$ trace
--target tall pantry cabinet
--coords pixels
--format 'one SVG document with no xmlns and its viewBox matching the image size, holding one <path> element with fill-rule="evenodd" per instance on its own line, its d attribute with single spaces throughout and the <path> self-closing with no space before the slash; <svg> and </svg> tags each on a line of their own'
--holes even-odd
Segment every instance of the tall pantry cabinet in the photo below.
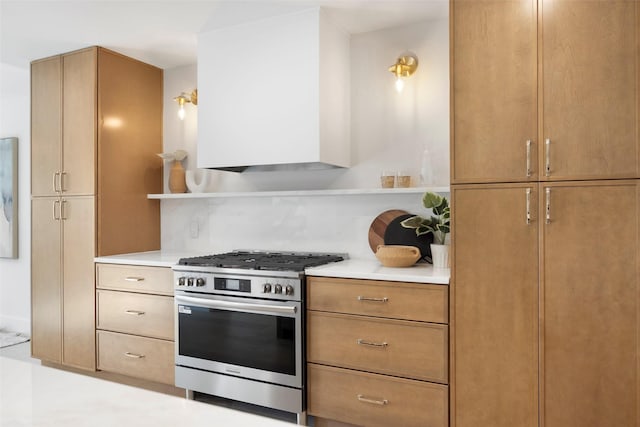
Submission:
<svg viewBox="0 0 640 427">
<path fill-rule="evenodd" d="M 640 193 L 639 174 L 640 1 L 497 0 L 451 0 L 452 73 L 452 164 L 453 261 L 451 295 L 451 426 L 462 427 L 488 425 L 499 427 L 524 426 L 566 427 L 615 425 L 640 426 L 640 287 L 638 282 Z"/>
<path fill-rule="evenodd" d="M 32 276 L 32 356 L 46 361 L 89 370 L 95 369 L 95 281 L 94 256 L 159 249 L 160 245 L 160 215 L 157 201 L 147 200 L 146 194 L 162 191 L 161 161 L 154 155 L 162 150 L 162 70 L 103 48 L 93 47 L 36 61 L 31 64 L 31 112 Z"/>
</svg>

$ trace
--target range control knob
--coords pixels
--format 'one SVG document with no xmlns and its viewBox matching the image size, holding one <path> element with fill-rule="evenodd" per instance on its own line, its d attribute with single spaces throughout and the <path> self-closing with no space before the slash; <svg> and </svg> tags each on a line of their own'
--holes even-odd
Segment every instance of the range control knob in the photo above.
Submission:
<svg viewBox="0 0 640 427">
<path fill-rule="evenodd" d="M 269 283 L 265 283 L 263 286 L 263 293 L 271 293 L 272 285 Z"/>
<path fill-rule="evenodd" d="M 280 284 L 276 284 L 274 290 L 275 293 L 277 294 L 281 294 L 282 292 L 282 285 Z"/>
<path fill-rule="evenodd" d="M 187 280 L 187 286 L 194 286 L 194 278 L 192 277 L 188 277 Z"/>
<path fill-rule="evenodd" d="M 185 282 L 186 278 L 184 277 L 179 277 L 178 280 L 178 286 L 185 286 L 186 283 Z"/>
<path fill-rule="evenodd" d="M 196 281 L 196 287 L 201 287 L 205 286 L 205 279 L 203 278 L 197 278 Z"/>
<path fill-rule="evenodd" d="M 294 294 L 294 290 L 293 286 L 289 285 L 288 284 L 285 288 L 285 294 L 288 295 L 292 295 Z"/>
</svg>

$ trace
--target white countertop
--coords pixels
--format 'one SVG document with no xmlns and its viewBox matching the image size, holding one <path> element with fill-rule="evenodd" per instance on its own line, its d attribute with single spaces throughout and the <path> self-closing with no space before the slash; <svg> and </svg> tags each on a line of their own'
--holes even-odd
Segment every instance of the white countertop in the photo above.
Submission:
<svg viewBox="0 0 640 427">
<path fill-rule="evenodd" d="M 153 266 L 164 267 L 170 267 L 177 263 L 180 258 L 196 256 L 201 254 L 173 252 L 158 250 L 160 251 L 155 251 L 132 253 L 99 257 L 95 257 L 94 261 L 98 263 L 122 264 L 133 265 Z"/>
<path fill-rule="evenodd" d="M 440 284 L 449 284 L 450 269 L 434 269 L 431 264 L 419 263 L 407 268 L 397 268 L 383 267 L 376 258 L 371 259 L 350 259 L 343 261 L 305 269 L 305 274 L 312 276 L 380 280 Z M 202 254 L 161 251 L 152 251 L 100 257 L 95 258 L 95 262 L 104 263 L 169 267 L 177 263 L 179 258 L 197 256 Z"/>
<path fill-rule="evenodd" d="M 419 263 L 411 267 L 399 268 L 384 267 L 377 260 L 361 259 L 348 259 L 348 260 L 305 269 L 305 273 L 310 276 L 349 278 L 408 282 L 438 284 L 448 284 L 450 277 L 450 269 L 434 269 L 431 264 Z"/>
<path fill-rule="evenodd" d="M 193 426 L 291 427 L 291 423 L 205 403 L 159 393 L 43 366 L 37 363 L 0 356 L 0 426 L 90 426 L 95 427 L 128 426 Z"/>
</svg>

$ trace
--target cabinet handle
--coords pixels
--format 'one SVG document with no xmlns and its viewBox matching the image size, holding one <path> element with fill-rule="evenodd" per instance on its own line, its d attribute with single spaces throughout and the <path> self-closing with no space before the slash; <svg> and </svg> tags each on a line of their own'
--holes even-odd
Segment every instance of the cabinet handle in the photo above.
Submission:
<svg viewBox="0 0 640 427">
<path fill-rule="evenodd" d="M 379 399 L 381 400 L 376 399 L 368 398 L 361 394 L 357 394 L 357 399 L 361 402 L 373 404 L 383 406 L 388 404 L 390 402 L 386 399 Z"/>
<path fill-rule="evenodd" d="M 145 314 L 145 312 L 144 311 L 132 310 L 125 310 L 125 312 L 126 314 L 140 316 Z"/>
<path fill-rule="evenodd" d="M 60 215 L 61 219 L 63 220 L 67 220 L 66 210 L 65 208 L 67 205 L 67 201 L 65 200 L 63 200 L 61 204 Z"/>
<path fill-rule="evenodd" d="M 138 354 L 129 352 L 126 352 L 123 354 L 127 357 L 138 359 L 143 358 L 146 356 L 142 354 Z"/>
<path fill-rule="evenodd" d="M 357 299 L 359 301 L 380 302 L 383 303 L 389 302 L 387 297 L 379 298 L 366 297 L 362 296 L 358 296 Z"/>
<path fill-rule="evenodd" d="M 59 182 L 60 172 L 55 172 L 53 175 L 53 189 L 56 193 L 60 191 L 59 188 Z"/>
<path fill-rule="evenodd" d="M 357 344 L 360 345 L 384 348 L 388 346 L 388 343 L 387 342 L 377 343 L 368 341 L 361 339 L 357 339 Z"/>
<path fill-rule="evenodd" d="M 64 186 L 65 181 L 64 178 L 67 174 L 66 172 L 62 172 L 61 174 L 60 172 L 60 188 L 61 192 L 65 192 L 66 191 L 65 184 Z"/>
<path fill-rule="evenodd" d="M 59 221 L 60 219 L 60 202 L 59 200 L 55 200 L 53 206 L 53 216 L 54 220 Z M 57 210 L 56 208 L 57 206 Z"/>
<path fill-rule="evenodd" d="M 545 141 L 545 174 L 547 177 L 550 176 L 551 169 L 550 162 L 550 149 L 551 141 L 548 137 Z"/>
<path fill-rule="evenodd" d="M 125 281 L 134 282 L 138 282 L 146 280 L 143 278 L 145 277 L 139 277 L 129 276 L 125 278 Z"/>
<path fill-rule="evenodd" d="M 526 175 L 527 177 L 531 177 L 532 173 L 531 166 L 531 149 L 532 141 L 527 139 L 526 144 Z"/>
<path fill-rule="evenodd" d="M 531 224 L 531 213 L 530 209 L 531 201 L 531 189 L 527 187 L 526 192 L 526 223 L 527 225 Z"/>
<path fill-rule="evenodd" d="M 545 209 L 546 213 L 545 218 L 545 223 L 548 224 L 551 222 L 551 201 L 550 199 L 551 191 L 550 187 L 545 189 L 546 198 Z"/>
</svg>

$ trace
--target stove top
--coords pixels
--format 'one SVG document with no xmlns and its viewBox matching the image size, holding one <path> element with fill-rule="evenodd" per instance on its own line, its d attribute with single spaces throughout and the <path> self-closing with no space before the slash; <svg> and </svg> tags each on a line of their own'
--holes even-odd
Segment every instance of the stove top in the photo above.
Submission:
<svg viewBox="0 0 640 427">
<path fill-rule="evenodd" d="M 180 259 L 178 265 L 186 266 L 209 267 L 241 269 L 277 271 L 302 271 L 306 268 L 344 260 L 346 255 L 322 253 L 280 252 L 256 251 L 234 251 L 232 252 Z"/>
</svg>

